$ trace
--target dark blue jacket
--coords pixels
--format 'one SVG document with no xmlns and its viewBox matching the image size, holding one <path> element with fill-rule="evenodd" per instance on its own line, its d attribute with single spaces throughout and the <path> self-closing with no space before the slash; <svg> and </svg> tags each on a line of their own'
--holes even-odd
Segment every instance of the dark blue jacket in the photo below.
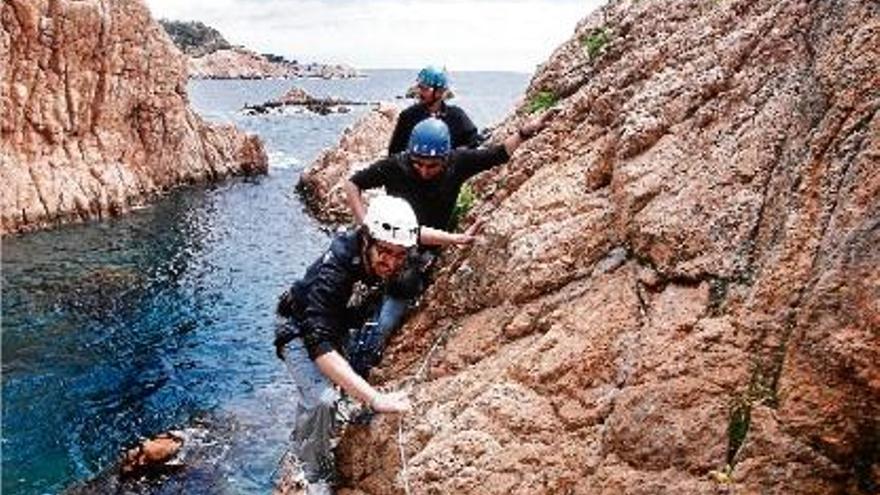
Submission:
<svg viewBox="0 0 880 495">
<path fill-rule="evenodd" d="M 307 269 L 303 277 L 295 282 L 279 301 L 278 314 L 289 318 L 295 329 L 283 337 L 276 335 L 276 346 L 295 337 L 302 337 L 309 354 L 313 360 L 326 353 L 335 350 L 343 354 L 346 347 L 349 329 L 355 327 L 363 317 L 358 306 L 353 307 L 349 305 L 356 283 L 360 282 L 375 291 L 380 289 L 381 280 L 367 273 L 362 256 L 363 237 L 356 230 L 339 235 L 333 240 L 328 250 Z"/>
</svg>

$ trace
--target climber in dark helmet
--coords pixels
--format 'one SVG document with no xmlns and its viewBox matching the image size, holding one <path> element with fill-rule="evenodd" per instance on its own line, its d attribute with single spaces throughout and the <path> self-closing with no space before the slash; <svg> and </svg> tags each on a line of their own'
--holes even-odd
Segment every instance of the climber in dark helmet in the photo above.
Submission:
<svg viewBox="0 0 880 495">
<path fill-rule="evenodd" d="M 413 128 L 420 122 L 430 117 L 436 117 L 443 121 L 449 127 L 451 144 L 452 148 L 474 148 L 479 144 L 478 135 L 478 130 L 466 113 L 460 107 L 447 104 L 445 101 L 449 93 L 449 78 L 445 71 L 432 66 L 424 67 L 418 74 L 417 81 L 417 94 L 419 101 L 401 112 L 399 116 L 388 147 L 389 155 L 405 151 Z"/>
<path fill-rule="evenodd" d="M 442 241 L 425 242 L 425 235 L 419 251 L 410 256 L 407 265 L 391 284 L 389 290 L 381 304 L 377 325 L 366 327 L 353 338 L 349 345 L 349 356 L 355 370 L 364 378 L 368 378 L 370 369 L 380 362 L 387 339 L 401 326 L 407 309 L 426 288 L 431 267 L 442 245 L 471 243 L 475 238 L 480 222 L 476 222 L 462 234 L 450 233 L 450 224 L 458 195 L 464 182 L 481 172 L 506 162 L 520 145 L 546 127 L 555 109 L 530 120 L 500 144 L 478 149 L 452 149 L 450 133 L 445 123 L 437 118 L 428 118 L 417 124 L 410 137 L 407 152 L 389 156 L 355 173 L 344 185 L 347 200 L 357 222 L 362 223 L 366 217 L 362 191 L 384 187 L 387 194 L 404 198 L 413 208 L 421 226 L 433 228 L 432 232 L 443 234 Z"/>
</svg>

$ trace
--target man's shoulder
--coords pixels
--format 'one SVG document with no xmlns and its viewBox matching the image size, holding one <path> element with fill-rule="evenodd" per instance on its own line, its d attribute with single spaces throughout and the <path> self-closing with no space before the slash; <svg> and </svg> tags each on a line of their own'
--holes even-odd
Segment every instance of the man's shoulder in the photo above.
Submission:
<svg viewBox="0 0 880 495">
<path fill-rule="evenodd" d="M 360 251 L 360 237 L 357 229 L 349 229 L 338 234 L 331 243 L 330 248 L 325 255 L 324 262 L 329 263 L 337 263 L 342 265 L 349 269 L 355 268 L 359 266 L 361 262 Z"/>
<path fill-rule="evenodd" d="M 425 107 L 422 104 L 417 102 L 409 106 L 402 111 L 401 110 L 400 117 L 401 119 L 405 118 L 409 119 L 422 116 L 427 114 Z"/>
<path fill-rule="evenodd" d="M 382 157 L 376 160 L 367 166 L 356 171 L 351 175 L 355 175 L 362 171 L 370 169 L 370 170 L 394 168 L 405 162 L 405 150 L 400 152 L 394 153 Z"/>
<path fill-rule="evenodd" d="M 378 160 L 371 165 L 371 167 L 375 167 L 394 172 L 398 171 L 403 171 L 408 162 L 408 151 L 402 151 L 396 153 L 390 154 Z"/>
<path fill-rule="evenodd" d="M 466 115 L 466 114 L 465 110 L 460 107 L 456 105 L 449 104 L 445 104 L 445 110 L 446 112 L 451 114 Z"/>
<path fill-rule="evenodd" d="M 444 111 L 447 116 L 460 120 L 469 119 L 469 118 L 465 110 L 455 105 L 446 105 Z"/>
<path fill-rule="evenodd" d="M 454 169 L 465 164 L 472 165 L 477 165 L 494 162 L 501 160 L 505 161 L 509 158 L 503 145 L 501 144 L 493 144 L 480 148 L 459 148 L 451 151 L 449 159 L 450 164 Z"/>
</svg>

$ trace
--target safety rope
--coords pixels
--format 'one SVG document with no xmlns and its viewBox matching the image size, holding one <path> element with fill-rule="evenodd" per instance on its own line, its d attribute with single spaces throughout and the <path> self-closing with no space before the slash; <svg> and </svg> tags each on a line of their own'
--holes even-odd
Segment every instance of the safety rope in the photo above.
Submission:
<svg viewBox="0 0 880 495">
<path fill-rule="evenodd" d="M 425 358 L 416 372 L 405 380 L 403 390 L 409 395 L 416 384 L 421 381 L 434 352 L 439 346 L 451 333 L 455 327 L 451 326 L 436 338 Z M 411 495 L 408 473 L 408 466 L 403 437 L 404 431 L 404 416 L 400 415 L 398 423 L 398 446 L 401 465 L 401 475 L 404 491 L 406 495 Z"/>
</svg>

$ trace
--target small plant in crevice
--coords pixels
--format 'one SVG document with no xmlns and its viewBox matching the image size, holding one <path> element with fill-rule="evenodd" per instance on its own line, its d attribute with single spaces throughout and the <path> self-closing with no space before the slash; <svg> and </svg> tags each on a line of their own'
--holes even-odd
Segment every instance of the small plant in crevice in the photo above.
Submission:
<svg viewBox="0 0 880 495">
<path fill-rule="evenodd" d="M 584 35 L 580 38 L 581 46 L 587 56 L 592 60 L 602 53 L 603 50 L 611 40 L 611 32 L 606 27 L 593 29 L 589 34 Z"/>
<path fill-rule="evenodd" d="M 473 207 L 476 197 L 472 189 L 469 184 L 464 184 L 459 193 L 450 221 L 450 231 L 453 231 L 457 229 L 462 220 Z"/>
<path fill-rule="evenodd" d="M 727 460 L 728 472 L 732 471 L 736 461 L 736 456 L 746 439 L 751 425 L 751 413 L 754 406 L 759 405 L 775 406 L 778 400 L 772 373 L 768 373 L 760 363 L 756 363 L 754 367 L 748 388 L 739 396 L 734 399 L 731 409 L 728 426 L 728 445 Z"/>
<path fill-rule="evenodd" d="M 750 426 L 752 404 L 745 398 L 738 401 L 731 410 L 728 428 L 728 436 L 729 440 L 728 444 L 727 461 L 728 470 L 731 471 L 735 461 L 735 457 L 744 442 Z"/>
<path fill-rule="evenodd" d="M 559 101 L 559 97 L 552 91 L 540 91 L 530 99 L 527 105 L 527 112 L 531 114 L 551 108 Z"/>
</svg>

